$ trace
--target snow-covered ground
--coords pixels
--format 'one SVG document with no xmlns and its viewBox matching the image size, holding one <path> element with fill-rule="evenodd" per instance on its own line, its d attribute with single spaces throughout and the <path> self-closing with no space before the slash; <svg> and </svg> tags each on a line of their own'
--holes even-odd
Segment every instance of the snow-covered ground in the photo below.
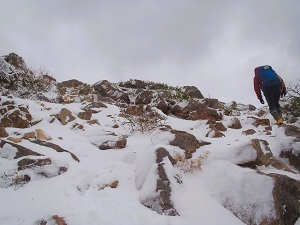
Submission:
<svg viewBox="0 0 300 225">
<path fill-rule="evenodd" d="M 0 195 L 1 202 L 0 209 L 0 224 L 7 225 L 30 225 L 42 220 L 48 220 L 47 225 L 54 223 L 50 218 L 54 215 L 62 216 L 68 225 L 218 225 L 223 224 L 238 225 L 245 224 L 230 211 L 222 206 L 231 199 L 235 199 L 235 203 L 231 204 L 232 208 L 243 208 L 244 213 L 252 209 L 246 206 L 256 204 L 261 210 L 254 216 L 259 220 L 260 216 L 267 212 L 271 212 L 271 218 L 274 204 L 272 196 L 273 179 L 256 173 L 253 169 L 237 167 L 236 162 L 242 162 L 244 157 L 251 157 L 251 152 L 243 151 L 248 142 L 254 138 L 267 140 L 276 158 L 279 154 L 279 142 L 286 137 L 283 133 L 283 129 L 273 125 L 272 135 L 266 135 L 262 127 L 253 127 L 252 120 L 244 110 L 239 118 L 242 124 L 242 129 L 229 129 L 224 132 L 225 137 L 219 138 L 205 137 L 209 130 L 206 121 L 189 121 L 167 116 L 166 122 L 174 129 L 188 132 L 194 135 L 198 140 L 211 142 L 211 144 L 200 147 L 193 156 L 196 157 L 208 151 L 208 157 L 202 161 L 202 169 L 191 172 L 185 173 L 178 167 L 166 168 L 174 171 L 181 176 L 182 184 L 172 186 L 172 197 L 174 205 L 180 216 L 172 216 L 160 215 L 144 206 L 140 203 L 140 199 L 155 191 L 156 172 L 152 163 L 155 161 L 155 150 L 160 147 L 164 147 L 170 152 L 184 152 L 177 147 L 169 145 L 168 142 L 172 137 L 170 133 L 165 133 L 157 130 L 146 134 L 138 133 L 131 134 L 126 126 L 113 127 L 118 121 L 119 108 L 109 104 L 98 113 L 92 115 L 92 119 L 98 119 L 101 125 L 90 125 L 85 121 L 78 118 L 64 126 L 57 120 L 50 124 L 51 114 L 58 114 L 62 107 L 67 108 L 75 115 L 81 111 L 82 103 L 63 105 L 43 102 L 43 105 L 34 101 L 13 98 L 15 102 L 29 106 L 29 110 L 35 120 L 43 119 L 43 121 L 27 129 L 5 128 L 11 137 L 19 137 L 23 134 L 38 129 L 42 129 L 52 138 L 51 142 L 74 154 L 79 158 L 80 162 L 75 161 L 68 152 L 58 153 L 24 139 L 19 144 L 46 156 L 52 159 L 54 165 L 68 167 L 67 172 L 48 178 L 27 169 L 17 173 L 31 173 L 31 181 L 23 185 L 14 185 L 7 187 L 1 182 Z M 0 173 L 2 178 L 7 175 L 16 173 L 17 166 L 14 157 L 14 149 L 2 150 L 0 161 Z M 99 150 L 94 144 L 113 137 L 112 132 L 118 136 L 128 136 L 126 148 L 121 149 Z M 253 135 L 242 135 L 242 131 L 252 128 L 258 132 Z M 281 171 L 280 172 L 300 181 L 300 175 Z M 84 125 L 84 130 L 71 128 L 76 122 Z M 117 180 L 118 184 L 117 188 L 104 187 Z M 273 167 L 259 168 L 266 173 L 274 171 Z M 233 117 L 225 116 L 222 122 L 225 126 Z M 1 101 L 11 100 L 2 96 Z M 48 173 L 54 169 L 49 165 Z M 266 118 L 272 118 L 267 113 Z M 300 225 L 300 220 L 295 224 Z"/>
</svg>

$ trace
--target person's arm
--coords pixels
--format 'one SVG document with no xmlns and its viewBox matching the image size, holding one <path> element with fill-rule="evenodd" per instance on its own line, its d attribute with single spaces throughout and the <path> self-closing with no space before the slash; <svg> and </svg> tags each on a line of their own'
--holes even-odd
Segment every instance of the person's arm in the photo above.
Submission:
<svg viewBox="0 0 300 225">
<path fill-rule="evenodd" d="M 260 87 L 260 83 L 258 79 L 256 74 L 255 73 L 254 80 L 254 89 L 257 96 L 260 101 L 262 100 L 262 97 Z"/>
</svg>

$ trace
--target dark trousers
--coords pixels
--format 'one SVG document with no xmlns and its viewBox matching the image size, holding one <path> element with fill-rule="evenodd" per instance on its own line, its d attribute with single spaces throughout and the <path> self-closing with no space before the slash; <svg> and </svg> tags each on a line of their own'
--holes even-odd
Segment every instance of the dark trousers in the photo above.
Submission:
<svg viewBox="0 0 300 225">
<path fill-rule="evenodd" d="M 274 118 L 274 119 L 278 120 L 281 116 L 282 118 L 282 113 L 281 108 L 279 103 L 280 97 L 280 87 L 278 86 L 273 86 L 275 87 L 270 87 L 266 88 L 263 92 L 267 102 L 268 103 L 270 112 Z"/>
</svg>

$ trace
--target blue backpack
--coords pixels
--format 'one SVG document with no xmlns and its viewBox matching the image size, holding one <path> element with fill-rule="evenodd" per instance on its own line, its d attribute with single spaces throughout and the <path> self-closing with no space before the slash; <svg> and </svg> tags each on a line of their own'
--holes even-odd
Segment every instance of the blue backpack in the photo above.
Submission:
<svg viewBox="0 0 300 225">
<path fill-rule="evenodd" d="M 263 91 L 268 88 L 270 87 L 279 86 L 280 84 L 280 80 L 278 76 L 274 70 L 273 70 L 271 66 L 267 65 L 259 67 L 258 72 L 257 70 L 259 78 L 262 80 L 262 87 L 261 87 Z"/>
</svg>

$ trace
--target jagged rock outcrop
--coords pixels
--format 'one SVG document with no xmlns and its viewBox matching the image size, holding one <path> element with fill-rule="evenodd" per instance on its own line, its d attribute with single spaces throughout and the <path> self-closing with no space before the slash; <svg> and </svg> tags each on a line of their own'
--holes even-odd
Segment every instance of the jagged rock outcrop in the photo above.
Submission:
<svg viewBox="0 0 300 225">
<path fill-rule="evenodd" d="M 14 53 L 10 53 L 8 56 L 0 57 L 0 93 L 7 96 L 12 95 L 16 97 L 24 98 L 28 99 L 45 101 L 58 103 L 61 102 L 61 97 L 57 90 L 56 83 L 55 79 L 50 76 L 47 72 L 39 71 L 41 72 L 32 71 L 28 69 L 25 62 L 23 58 Z"/>
<path fill-rule="evenodd" d="M 24 71 L 28 68 L 27 67 L 24 60 L 23 59 L 23 58 L 14 53 L 10 53 L 4 58 L 6 62 L 13 66 L 17 69 L 20 69 Z"/>
<path fill-rule="evenodd" d="M 93 85 L 93 87 L 96 93 L 104 97 L 109 97 L 116 101 L 117 101 L 121 103 L 125 103 L 129 104 L 130 102 L 129 95 L 124 92 L 108 81 L 106 80 L 102 80 L 104 81 L 100 81 Z"/>
</svg>

